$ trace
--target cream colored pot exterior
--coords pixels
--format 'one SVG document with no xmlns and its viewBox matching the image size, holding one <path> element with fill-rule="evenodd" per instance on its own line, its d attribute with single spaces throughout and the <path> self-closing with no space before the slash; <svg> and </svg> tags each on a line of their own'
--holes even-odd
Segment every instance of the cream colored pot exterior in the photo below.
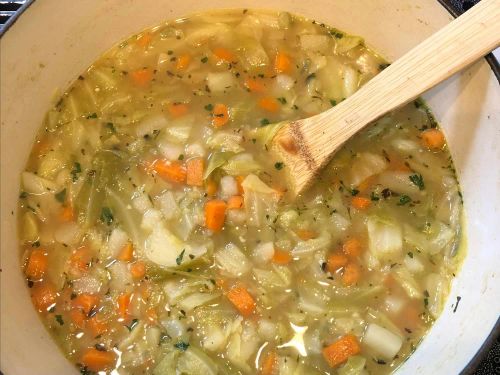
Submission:
<svg viewBox="0 0 500 375">
<path fill-rule="evenodd" d="M 451 16 L 434 0 L 244 0 L 237 2 L 226 0 L 197 1 L 141 0 L 37 0 L 8 31 L 1 41 L 1 369 L 6 375 L 47 374 L 77 374 L 75 368 L 66 361 L 40 323 L 32 306 L 20 270 L 16 232 L 16 212 L 19 189 L 19 174 L 24 165 L 36 131 L 57 90 L 62 90 L 103 52 L 117 42 L 133 33 L 166 19 L 176 18 L 205 9 L 239 7 L 249 7 L 288 10 L 366 37 L 367 43 L 391 60 L 396 58 L 451 20 Z M 465 201 L 467 221 L 468 254 L 462 270 L 456 279 L 442 315 L 416 352 L 399 370 L 399 374 L 458 374 L 474 355 L 490 332 L 500 314 L 499 250 L 500 194 L 500 92 L 498 83 L 484 59 L 425 95 L 445 130 L 458 171 Z M 462 297 L 458 310 L 452 313 L 457 295 Z"/>
</svg>

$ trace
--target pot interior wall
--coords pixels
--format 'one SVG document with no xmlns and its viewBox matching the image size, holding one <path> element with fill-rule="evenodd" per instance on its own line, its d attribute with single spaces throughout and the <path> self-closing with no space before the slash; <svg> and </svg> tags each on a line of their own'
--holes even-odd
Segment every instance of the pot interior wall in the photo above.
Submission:
<svg viewBox="0 0 500 375">
<path fill-rule="evenodd" d="M 163 20 L 175 18 L 205 9 L 234 7 L 235 3 L 228 0 L 213 0 L 209 2 L 186 0 L 179 2 L 164 0 L 95 0 L 64 2 L 56 0 L 35 1 L 2 39 L 1 58 L 1 221 L 1 296 L 1 369 L 8 374 L 63 374 L 78 373 L 61 355 L 40 323 L 32 307 L 20 270 L 16 232 L 16 204 L 19 191 L 19 173 L 23 168 L 37 129 L 57 89 L 61 91 L 103 52 L 124 37 Z M 495 281 L 500 262 L 496 250 L 499 236 L 493 226 L 498 222 L 500 207 L 500 183 L 498 167 L 500 161 L 498 128 L 500 95 L 497 82 L 485 62 L 481 61 L 463 73 L 452 78 L 425 95 L 445 129 L 461 180 L 466 207 L 469 254 L 456 281 L 442 316 L 418 350 L 401 369 L 400 373 L 458 373 L 476 352 L 496 321 L 500 307 L 500 284 Z M 396 58 L 452 19 L 435 0 L 310 0 L 242 0 L 238 6 L 289 10 L 335 26 L 348 32 L 365 36 L 368 43 L 390 60 Z M 455 314 L 453 305 L 458 295 L 463 297 Z"/>
</svg>

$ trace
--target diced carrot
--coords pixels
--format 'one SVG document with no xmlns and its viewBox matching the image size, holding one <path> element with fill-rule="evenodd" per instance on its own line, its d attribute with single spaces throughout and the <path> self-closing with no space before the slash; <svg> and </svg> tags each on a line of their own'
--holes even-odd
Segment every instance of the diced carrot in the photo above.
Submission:
<svg viewBox="0 0 500 375">
<path fill-rule="evenodd" d="M 126 294 L 122 294 L 117 298 L 118 314 L 122 322 L 124 320 L 128 317 L 128 311 L 131 299 L 131 293 L 124 293 Z"/>
<path fill-rule="evenodd" d="M 172 117 L 177 118 L 183 116 L 188 113 L 189 109 L 189 105 L 185 103 L 175 102 L 167 105 L 167 109 L 169 113 Z"/>
<path fill-rule="evenodd" d="M 138 46 L 143 47 L 143 48 L 148 46 L 152 40 L 152 34 L 150 33 L 145 33 L 137 37 L 136 42 Z"/>
<path fill-rule="evenodd" d="M 272 349 L 266 356 L 263 361 L 261 369 L 260 375 L 277 375 L 278 365 L 276 352 Z"/>
<path fill-rule="evenodd" d="M 178 70 L 182 70 L 186 69 L 189 65 L 191 61 L 191 55 L 186 53 L 179 56 L 178 56 L 176 65 L 176 69 Z"/>
<path fill-rule="evenodd" d="M 37 249 L 32 250 L 26 265 L 25 272 L 26 276 L 31 280 L 37 280 L 42 279 L 47 269 L 48 263 L 48 256 L 46 250 L 39 248 L 35 248 Z"/>
<path fill-rule="evenodd" d="M 138 86 L 144 86 L 148 85 L 151 81 L 153 77 L 153 74 L 151 70 L 147 68 L 143 68 L 131 72 L 130 75 L 132 79 L 133 82 Z"/>
<path fill-rule="evenodd" d="M 361 349 L 357 339 L 354 335 L 349 334 L 342 337 L 334 343 L 323 349 L 323 356 L 329 365 L 332 368 L 337 366 L 345 362 L 348 358 L 352 356 L 360 353 Z"/>
<path fill-rule="evenodd" d="M 130 271 L 133 278 L 137 280 L 143 278 L 146 272 L 146 267 L 144 262 L 140 261 L 136 261 L 136 262 L 130 265 Z"/>
<path fill-rule="evenodd" d="M 209 200 L 205 205 L 205 226 L 215 232 L 217 232 L 221 230 L 224 224 L 226 210 L 227 206 L 225 202 L 221 200 Z"/>
<path fill-rule="evenodd" d="M 133 246 L 131 242 L 127 242 L 121 250 L 117 258 L 119 260 L 129 262 L 133 259 L 134 250 Z"/>
<path fill-rule="evenodd" d="M 89 319 L 87 323 L 87 327 L 89 328 L 91 333 L 94 338 L 101 335 L 107 331 L 109 327 L 108 328 L 108 324 L 104 321 L 99 319 L 98 315 L 96 315 Z"/>
<path fill-rule="evenodd" d="M 313 239 L 317 237 L 317 232 L 316 232 L 312 230 L 300 229 L 296 231 L 297 236 L 302 240 L 308 240 Z"/>
<path fill-rule="evenodd" d="M 67 203 L 64 204 L 61 210 L 61 215 L 60 213 L 61 220 L 66 222 L 73 221 L 74 219 L 74 211 L 72 205 L 67 202 Z"/>
<path fill-rule="evenodd" d="M 234 62 L 237 60 L 235 55 L 229 50 L 225 48 L 221 47 L 218 47 L 212 50 L 213 54 L 220 60 L 222 60 L 229 63 Z"/>
<path fill-rule="evenodd" d="M 243 195 L 244 194 L 244 190 L 242 184 L 245 178 L 245 176 L 239 175 L 240 176 L 236 176 L 236 179 L 235 177 L 237 183 L 238 193 L 239 195 Z"/>
<path fill-rule="evenodd" d="M 54 286 L 49 282 L 42 282 L 40 283 L 36 283 L 31 289 L 31 295 L 33 303 L 36 309 L 41 312 L 45 311 L 55 304 L 57 296 L 57 293 Z"/>
<path fill-rule="evenodd" d="M 156 161 L 153 166 L 153 169 L 164 179 L 171 182 L 182 183 L 186 182 L 186 170 L 184 166 L 180 162 L 176 161 L 170 161 L 161 159 Z"/>
<path fill-rule="evenodd" d="M 231 197 L 230 197 L 227 202 L 227 209 L 239 209 L 243 208 L 244 202 L 243 197 L 238 195 L 236 195 Z"/>
<path fill-rule="evenodd" d="M 329 256 L 327 260 L 327 268 L 329 272 L 333 273 L 346 266 L 348 262 L 348 258 L 344 255 L 342 254 L 338 254 L 334 253 Z"/>
<path fill-rule="evenodd" d="M 355 284 L 359 281 L 361 275 L 361 271 L 360 266 L 355 263 L 351 263 L 353 262 L 347 264 L 344 268 L 344 270 L 342 276 L 342 280 L 343 284 L 347 286 L 351 286 Z"/>
<path fill-rule="evenodd" d="M 80 308 L 84 313 L 88 315 L 90 311 L 94 308 L 99 304 L 100 298 L 99 296 L 92 294 L 85 293 L 78 295 L 76 298 L 72 300 L 72 306 L 75 308 Z"/>
<path fill-rule="evenodd" d="M 87 316 L 82 310 L 78 309 L 72 309 L 69 314 L 71 320 L 76 327 L 80 329 L 84 329 L 87 317 Z"/>
<path fill-rule="evenodd" d="M 89 249 L 85 246 L 83 246 L 73 251 L 69 258 L 69 267 L 72 274 L 78 275 L 86 271 L 87 271 L 92 256 Z"/>
<path fill-rule="evenodd" d="M 371 200 L 369 198 L 358 196 L 354 196 L 351 201 L 352 204 L 356 209 L 361 210 L 368 208 L 371 204 Z"/>
<path fill-rule="evenodd" d="M 153 324 L 157 323 L 158 319 L 158 317 L 155 309 L 153 308 L 149 308 L 145 313 L 148 321 Z"/>
<path fill-rule="evenodd" d="M 104 351 L 98 350 L 94 348 L 88 348 L 84 353 L 80 359 L 80 363 L 84 366 L 90 371 L 99 372 L 114 367 L 116 360 L 116 354 L 112 351 Z"/>
<path fill-rule="evenodd" d="M 186 181 L 187 185 L 194 186 L 203 186 L 204 162 L 203 158 L 192 158 L 187 161 L 186 164 L 187 179 Z"/>
<path fill-rule="evenodd" d="M 274 98 L 270 97 L 263 97 L 265 98 L 261 98 L 258 102 L 259 107 L 269 112 L 277 112 L 279 109 L 279 105 L 278 101 Z"/>
<path fill-rule="evenodd" d="M 432 129 L 428 129 L 423 131 L 421 134 L 422 141 L 425 147 L 426 147 L 433 150 L 438 150 L 443 148 L 445 144 L 445 140 L 444 135 L 440 130 L 433 128 Z"/>
<path fill-rule="evenodd" d="M 290 72 L 292 66 L 290 57 L 286 53 L 282 52 L 278 52 L 276 56 L 274 64 L 275 70 L 278 73 L 285 73 Z"/>
<path fill-rule="evenodd" d="M 272 260 L 273 263 L 284 265 L 290 263 L 292 259 L 290 252 L 275 248 L 274 250 L 274 254 Z"/>
<path fill-rule="evenodd" d="M 360 241 L 358 239 L 354 238 L 350 238 L 343 243 L 342 249 L 344 253 L 345 254 L 350 257 L 357 257 L 361 254 L 362 250 L 362 246 Z"/>
<path fill-rule="evenodd" d="M 210 179 L 206 182 L 207 197 L 212 197 L 216 195 L 217 191 L 217 183 L 214 181 Z"/>
<path fill-rule="evenodd" d="M 389 169 L 394 171 L 409 172 L 411 171 L 411 169 L 403 160 L 396 157 L 391 157 L 389 164 Z M 375 179 L 375 176 L 371 176 L 374 177 Z"/>
<path fill-rule="evenodd" d="M 221 127 L 228 123 L 229 119 L 229 113 L 228 108 L 226 105 L 222 104 L 218 103 L 220 104 L 215 104 L 213 110 L 212 114 L 213 116 L 212 121 L 212 125 L 217 128 Z"/>
<path fill-rule="evenodd" d="M 244 82 L 244 86 L 251 92 L 262 93 L 266 91 L 266 88 L 262 81 L 252 78 L 248 77 Z"/>
<path fill-rule="evenodd" d="M 253 312 L 255 308 L 256 304 L 253 298 L 246 289 L 242 286 L 236 286 L 232 288 L 227 292 L 227 297 L 231 303 L 235 306 L 239 313 L 245 317 L 250 316 Z"/>
</svg>

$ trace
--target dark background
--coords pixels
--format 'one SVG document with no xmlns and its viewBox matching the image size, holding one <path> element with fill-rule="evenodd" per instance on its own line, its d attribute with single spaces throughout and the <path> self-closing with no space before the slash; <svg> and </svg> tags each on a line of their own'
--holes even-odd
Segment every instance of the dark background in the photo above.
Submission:
<svg viewBox="0 0 500 375">
<path fill-rule="evenodd" d="M 498 322 L 490 337 L 478 353 L 472 360 L 467 369 L 463 370 L 463 375 L 500 375 L 500 325 Z M 481 0 L 437 0 L 452 14 L 456 17 L 469 9 Z M 0 0 L 0 30 L 10 17 L 15 14 L 18 9 L 22 6 L 25 0 Z M 496 76 L 499 77 L 498 62 L 495 63 L 493 56 L 487 58 L 490 64 L 495 71 Z M 1 371 L 0 375 L 3 375 Z"/>
</svg>

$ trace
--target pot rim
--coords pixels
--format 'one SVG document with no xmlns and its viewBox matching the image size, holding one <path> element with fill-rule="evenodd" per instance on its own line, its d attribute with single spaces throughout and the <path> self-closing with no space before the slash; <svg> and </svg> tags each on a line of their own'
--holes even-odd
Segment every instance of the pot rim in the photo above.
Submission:
<svg viewBox="0 0 500 375">
<path fill-rule="evenodd" d="M 473 375 L 476 370 L 491 348 L 496 340 L 500 338 L 500 315 L 494 326 L 486 339 L 476 353 L 460 373 L 460 375 Z M 17 11 L 14 15 L 9 18 L 0 31 L 0 40 L 10 28 L 19 18 L 36 0 L 27 0 Z M 500 85 L 500 63 L 494 54 L 491 52 L 483 57 L 490 67 Z M 437 0 L 438 3 L 455 18 L 456 18 L 465 12 L 457 7 L 452 0 Z M 0 375 L 4 374 L 0 369 Z"/>
</svg>

